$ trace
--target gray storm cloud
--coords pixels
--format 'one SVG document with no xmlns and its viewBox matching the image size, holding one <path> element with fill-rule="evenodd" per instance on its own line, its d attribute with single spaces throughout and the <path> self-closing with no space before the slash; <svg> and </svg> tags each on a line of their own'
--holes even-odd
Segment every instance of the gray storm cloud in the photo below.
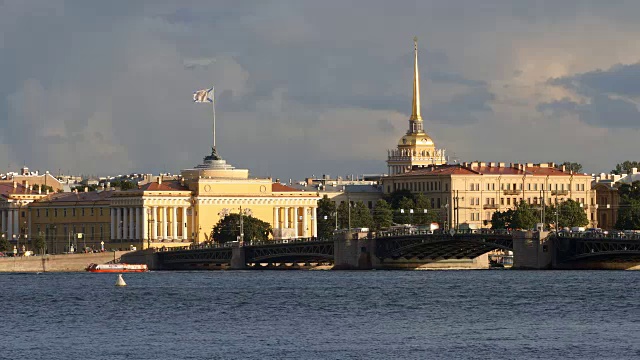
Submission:
<svg viewBox="0 0 640 360">
<path fill-rule="evenodd" d="M 606 170 L 636 153 L 630 141 L 637 136 L 638 66 L 640 47 L 632 44 L 640 30 L 633 17 L 640 9 L 634 2 L 601 2 L 509 1 L 371 1 L 363 4 L 335 1 L 257 1 L 229 2 L 189 1 L 163 5 L 155 1 L 86 3 L 81 1 L 0 1 L 0 169 L 25 163 L 34 169 L 91 174 L 175 171 L 198 164 L 210 148 L 211 110 L 207 105 L 191 103 L 192 91 L 215 85 L 219 152 L 232 164 L 250 169 L 253 175 L 292 178 L 323 174 L 384 173 L 386 152 L 406 130 L 411 103 L 412 37 L 419 36 L 423 113 L 426 128 L 438 144 L 462 160 L 519 161 L 578 161 L 591 171 Z M 517 136 L 524 133 L 545 143 L 532 145 Z M 603 150 L 593 152 L 592 139 L 597 139 Z M 589 32 L 581 30 L 596 20 L 598 25 Z"/>
</svg>

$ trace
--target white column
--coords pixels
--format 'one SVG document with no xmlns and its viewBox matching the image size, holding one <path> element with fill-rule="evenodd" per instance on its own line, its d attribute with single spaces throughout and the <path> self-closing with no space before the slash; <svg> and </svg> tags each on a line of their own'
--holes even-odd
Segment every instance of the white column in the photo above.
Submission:
<svg viewBox="0 0 640 360">
<path fill-rule="evenodd" d="M 112 241 L 116 239 L 116 231 L 115 229 L 117 224 L 116 215 L 116 209 L 114 208 L 110 208 L 111 218 L 110 237 Z"/>
<path fill-rule="evenodd" d="M 192 235 L 193 233 L 192 239 L 196 242 L 199 240 L 195 238 L 196 230 L 196 210 L 195 206 L 192 206 L 191 209 L 191 229 Z"/>
<path fill-rule="evenodd" d="M 146 208 L 142 207 L 141 209 L 140 207 L 141 214 L 140 218 L 142 222 L 138 225 L 141 227 L 141 240 L 145 241 L 149 239 L 149 232 L 148 234 L 149 226 L 149 220 L 147 211 L 150 208 Z"/>
<path fill-rule="evenodd" d="M 184 206 L 182 208 L 182 215 L 181 226 L 182 230 L 181 231 L 183 241 L 184 239 L 188 239 L 187 230 L 187 208 L 188 207 Z"/>
<path fill-rule="evenodd" d="M 158 236 L 158 231 L 157 233 L 158 225 L 157 227 L 158 221 L 158 214 L 157 207 L 153 205 L 152 210 L 152 240 L 157 240 Z"/>
<path fill-rule="evenodd" d="M 20 230 L 19 215 L 18 209 L 14 209 L 13 222 L 13 233 L 17 235 L 15 236 L 18 237 L 22 235 Z M 21 239 L 21 243 L 23 239 Z"/>
<path fill-rule="evenodd" d="M 129 229 L 128 227 L 129 233 L 129 239 L 133 240 L 134 238 L 135 240 L 135 227 L 134 223 L 136 212 L 135 213 L 135 208 L 131 207 L 129 209 Z"/>
<path fill-rule="evenodd" d="M 139 240 L 143 240 L 144 239 L 141 232 L 143 227 L 141 226 L 143 215 L 142 217 L 143 208 L 139 207 L 135 208 L 136 214 L 135 229 L 135 233 L 134 235 L 135 239 Z"/>
<path fill-rule="evenodd" d="M 302 225 L 301 223 L 303 234 L 303 238 L 305 238 L 309 237 L 308 232 L 308 225 L 307 220 L 308 222 L 307 213 L 307 207 L 302 207 Z"/>
<path fill-rule="evenodd" d="M 291 208 L 287 207 L 284 207 L 284 228 L 289 228 L 289 209 Z"/>
<path fill-rule="evenodd" d="M 279 212 L 280 208 L 278 207 L 274 207 L 274 218 L 273 229 L 279 228 Z"/>
<path fill-rule="evenodd" d="M 122 239 L 121 234 L 122 234 L 121 230 L 122 226 L 121 208 L 117 207 L 118 208 L 114 208 L 114 209 L 116 213 L 116 239 L 118 240 Z"/>
<path fill-rule="evenodd" d="M 0 214 L 1 222 L 0 232 L 4 233 L 6 230 L 6 211 L 4 210 L 0 210 Z"/>
<path fill-rule="evenodd" d="M 161 238 L 163 239 L 167 239 L 168 237 L 167 230 L 168 224 L 167 217 L 168 213 L 168 209 L 166 206 L 161 208 L 162 216 L 162 223 L 161 234 L 162 232 Z"/>
<path fill-rule="evenodd" d="M 295 238 L 298 238 L 299 236 L 300 230 L 299 228 L 300 224 L 298 211 L 299 207 L 293 207 L 293 212 L 294 214 L 293 219 L 295 223 Z"/>
<path fill-rule="evenodd" d="M 12 240 L 13 230 L 13 212 L 10 208 L 7 212 L 7 240 Z"/>
<path fill-rule="evenodd" d="M 171 214 L 172 222 L 172 228 L 171 232 L 172 232 L 171 236 L 175 241 L 178 237 L 178 235 L 177 231 L 178 227 L 177 208 L 178 207 L 174 206 L 170 209 L 172 209 L 172 216 Z"/>
<path fill-rule="evenodd" d="M 317 226 L 318 222 L 317 215 L 317 207 L 313 207 L 313 212 L 312 217 L 313 215 L 312 222 L 312 236 L 315 238 L 317 238 L 318 234 L 317 233 Z"/>
<path fill-rule="evenodd" d="M 122 224 L 121 229 L 122 227 L 121 234 L 121 238 L 125 240 L 128 238 L 128 210 L 125 206 L 122 209 Z"/>
</svg>

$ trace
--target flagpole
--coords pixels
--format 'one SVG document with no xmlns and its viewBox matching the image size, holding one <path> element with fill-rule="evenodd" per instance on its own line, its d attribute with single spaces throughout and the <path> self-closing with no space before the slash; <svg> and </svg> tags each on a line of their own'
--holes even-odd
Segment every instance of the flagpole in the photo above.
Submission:
<svg viewBox="0 0 640 360">
<path fill-rule="evenodd" d="M 214 150 L 216 147 L 216 143 L 215 130 L 216 126 L 215 111 L 215 91 L 213 87 L 212 88 L 212 98 L 213 120 L 213 146 Z"/>
</svg>

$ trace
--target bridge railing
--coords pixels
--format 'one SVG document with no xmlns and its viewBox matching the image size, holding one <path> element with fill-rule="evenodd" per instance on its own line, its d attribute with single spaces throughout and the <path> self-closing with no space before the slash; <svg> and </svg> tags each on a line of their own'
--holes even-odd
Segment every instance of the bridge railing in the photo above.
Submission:
<svg viewBox="0 0 640 360">
<path fill-rule="evenodd" d="M 375 233 L 375 238 L 382 238 L 403 236 L 424 235 L 452 235 L 451 230 L 436 230 L 412 229 L 402 229 L 398 230 L 384 231 L 379 231 Z M 496 235 L 510 235 L 512 231 L 505 229 L 460 229 L 454 231 L 453 235 L 464 234 Z"/>
<path fill-rule="evenodd" d="M 565 238 L 594 238 L 606 240 L 608 239 L 613 240 L 640 240 L 640 234 L 636 233 L 627 233 L 617 232 L 605 234 L 601 232 L 566 232 L 560 231 L 555 233 L 558 237 Z"/>
<path fill-rule="evenodd" d="M 157 249 L 158 252 L 167 252 L 178 251 L 193 250 L 206 249 L 229 248 L 240 244 L 234 240 L 233 242 L 219 243 L 208 243 L 194 244 L 187 246 L 173 247 L 161 249 Z M 271 245 L 288 244 L 310 242 L 324 241 L 324 239 L 313 237 L 306 238 L 300 238 L 284 239 L 261 241 L 246 241 L 242 243 L 242 246 L 258 246 Z"/>
</svg>

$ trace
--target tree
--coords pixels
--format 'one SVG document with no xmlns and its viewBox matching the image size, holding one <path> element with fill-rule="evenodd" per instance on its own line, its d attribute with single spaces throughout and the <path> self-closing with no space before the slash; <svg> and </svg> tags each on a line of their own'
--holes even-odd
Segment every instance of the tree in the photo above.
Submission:
<svg viewBox="0 0 640 360">
<path fill-rule="evenodd" d="M 404 199 L 409 199 L 414 202 L 414 196 L 412 192 L 408 190 L 404 189 L 400 190 L 397 190 L 388 195 L 386 201 L 390 204 L 393 209 L 398 209 L 403 208 L 400 206 L 400 202 Z"/>
<path fill-rule="evenodd" d="M 558 205 L 559 210 L 558 215 L 558 227 L 568 228 L 580 226 L 585 226 L 589 224 L 589 221 L 586 214 L 584 210 L 579 203 L 571 199 L 569 199 Z"/>
<path fill-rule="evenodd" d="M 536 223 L 539 219 L 537 215 L 536 210 L 531 207 L 527 202 L 521 201 L 517 206 L 513 212 L 512 217 L 511 228 L 524 229 L 532 229 Z"/>
<path fill-rule="evenodd" d="M 415 209 L 415 204 L 412 198 L 404 197 L 398 201 L 398 207 L 394 208 L 394 222 L 398 224 L 410 224 L 412 221 L 412 217 L 411 210 Z"/>
<path fill-rule="evenodd" d="M 34 249 L 37 253 L 44 254 L 44 253 L 46 249 L 46 243 L 44 237 L 44 236 L 41 231 L 34 239 L 33 244 L 32 244 Z"/>
<path fill-rule="evenodd" d="M 491 221 L 492 229 L 507 229 L 513 227 L 511 226 L 513 219 L 513 210 L 510 209 L 502 212 L 497 211 L 493 213 Z"/>
<path fill-rule="evenodd" d="M 640 162 L 636 161 L 628 161 L 628 160 L 621 163 L 617 164 L 615 168 L 611 172 L 612 174 L 623 175 L 621 174 L 626 174 L 630 172 L 632 168 L 640 168 Z"/>
<path fill-rule="evenodd" d="M 10 250 L 11 250 L 11 245 L 8 239 L 6 238 L 6 234 L 2 234 L 5 235 L 5 236 L 0 237 L 0 252 L 6 252 Z"/>
<path fill-rule="evenodd" d="M 349 212 L 350 212 L 349 202 L 348 202 L 342 201 L 344 202 L 341 202 L 337 209 L 338 217 L 338 225 L 340 229 L 345 229 L 349 227 L 349 220 L 350 216 Z"/>
<path fill-rule="evenodd" d="M 393 224 L 393 211 L 390 205 L 383 199 L 380 199 L 376 202 L 373 214 L 373 230 L 377 231 L 391 227 Z"/>
<path fill-rule="evenodd" d="M 327 195 L 324 195 L 323 198 L 318 201 L 318 208 L 317 212 L 318 220 L 318 237 L 322 239 L 331 239 L 332 237 L 335 226 L 336 207 L 334 202 L 328 199 Z"/>
<path fill-rule="evenodd" d="M 623 184 L 619 186 L 618 191 L 620 198 L 620 208 L 618 212 L 618 217 L 615 225 L 616 229 L 625 230 L 631 230 L 640 229 L 640 181 L 636 181 L 630 184 Z"/>
<path fill-rule="evenodd" d="M 439 218 L 438 212 L 432 209 L 430 200 L 420 193 L 415 196 L 415 206 L 413 218 L 413 223 L 417 225 L 428 225 L 434 222 L 438 222 Z"/>
<path fill-rule="evenodd" d="M 40 192 L 45 193 L 48 189 L 50 193 L 54 193 L 53 187 L 46 185 L 33 184 L 32 189 L 34 191 L 38 191 L 40 188 Z"/>
<path fill-rule="evenodd" d="M 576 162 L 564 162 L 560 165 L 563 166 L 565 166 L 565 170 L 568 171 L 573 171 L 574 173 L 578 173 L 582 172 L 582 168 L 583 168 L 581 164 Z"/>
<path fill-rule="evenodd" d="M 352 227 L 359 228 L 370 228 L 373 224 L 373 220 L 370 209 L 365 205 L 363 201 L 357 201 L 352 211 Z"/>
<path fill-rule="evenodd" d="M 222 218 L 214 227 L 211 233 L 211 238 L 215 241 L 221 243 L 232 241 L 236 241 L 240 233 L 240 214 L 232 213 Z M 264 241 L 268 240 L 270 234 L 273 232 L 270 224 L 252 216 L 243 215 L 243 219 L 244 241 Z"/>
<path fill-rule="evenodd" d="M 120 188 L 121 191 L 125 191 L 128 190 L 133 189 L 137 186 L 132 182 L 127 180 L 115 180 L 110 183 L 110 186 L 116 188 Z"/>
</svg>

